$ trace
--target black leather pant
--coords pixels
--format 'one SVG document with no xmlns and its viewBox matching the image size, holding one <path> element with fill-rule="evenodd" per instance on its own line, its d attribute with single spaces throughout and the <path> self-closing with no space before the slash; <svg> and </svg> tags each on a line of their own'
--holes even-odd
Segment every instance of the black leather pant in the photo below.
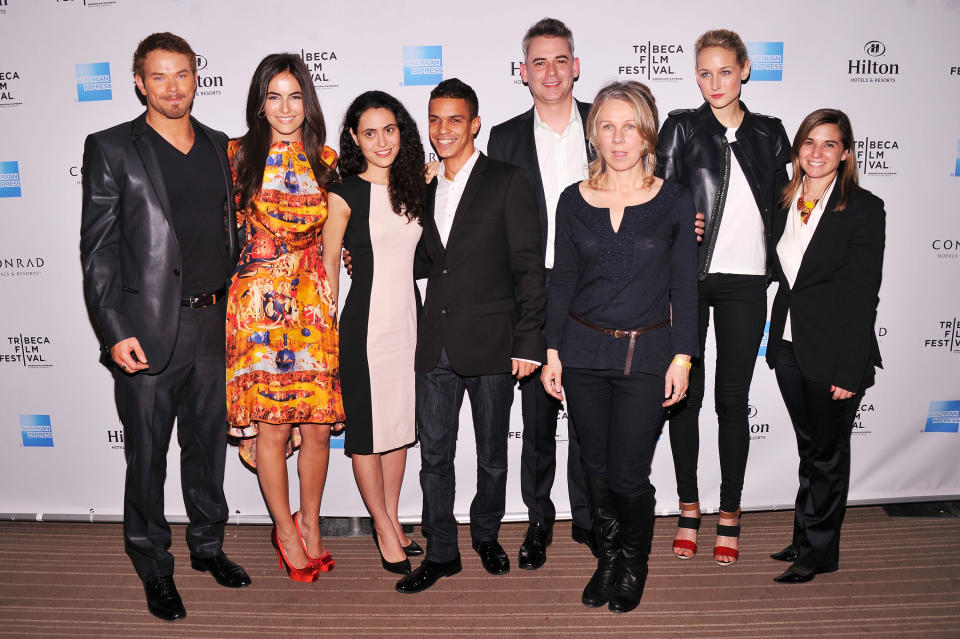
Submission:
<svg viewBox="0 0 960 639">
<path fill-rule="evenodd" d="M 167 453 L 175 418 L 177 423 L 177 437 L 181 449 L 180 462 L 182 493 L 189 521 L 185 537 L 192 556 L 212 557 L 221 550 L 228 509 L 223 490 L 226 445 L 225 340 L 224 335 L 226 299 L 201 309 L 181 308 L 178 339 L 169 364 L 157 375 L 140 373 L 128 375 L 114 367 L 115 397 L 124 432 L 124 445 L 127 464 L 124 503 L 124 527 L 125 549 L 141 579 L 173 574 L 174 558 L 168 551 L 171 541 L 171 531 L 164 515 L 164 485 Z"/>
<path fill-rule="evenodd" d="M 717 355 L 715 370 L 715 405 L 718 423 L 718 445 L 721 474 L 720 509 L 726 512 L 735 512 L 740 504 L 750 440 L 748 417 L 749 390 L 766 319 L 766 281 L 764 276 L 720 274 L 710 274 L 699 285 L 700 357 L 694 358 L 686 400 L 669 412 L 670 436 L 680 502 L 688 503 L 698 502 L 697 469 L 699 450 L 699 415 L 705 391 L 704 349 L 712 306 Z"/>
</svg>

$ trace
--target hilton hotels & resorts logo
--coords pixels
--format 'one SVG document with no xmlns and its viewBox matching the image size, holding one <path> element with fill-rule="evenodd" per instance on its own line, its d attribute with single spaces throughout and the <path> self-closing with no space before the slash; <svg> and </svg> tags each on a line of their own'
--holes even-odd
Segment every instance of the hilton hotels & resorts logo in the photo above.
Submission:
<svg viewBox="0 0 960 639">
<path fill-rule="evenodd" d="M 863 53 L 868 57 L 860 59 L 849 59 L 847 72 L 851 82 L 858 83 L 895 83 L 899 72 L 899 64 L 886 61 L 886 45 L 879 40 L 872 40 L 865 43 L 863 47 Z"/>
</svg>

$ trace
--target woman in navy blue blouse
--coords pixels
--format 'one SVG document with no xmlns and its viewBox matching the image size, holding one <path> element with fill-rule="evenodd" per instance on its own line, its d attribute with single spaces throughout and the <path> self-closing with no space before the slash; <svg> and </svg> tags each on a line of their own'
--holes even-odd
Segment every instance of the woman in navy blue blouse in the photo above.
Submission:
<svg viewBox="0 0 960 639">
<path fill-rule="evenodd" d="M 649 480 L 651 462 L 666 408 L 683 399 L 687 390 L 691 356 L 698 348 L 695 212 L 692 198 L 683 186 L 654 177 L 658 122 L 655 101 L 646 85 L 635 82 L 614 82 L 600 89 L 586 122 L 588 138 L 597 151 L 588 179 L 565 189 L 557 206 L 555 262 L 549 288 L 546 325 L 547 359 L 541 377 L 547 392 L 561 400 L 566 392 L 569 413 L 577 427 L 589 495 L 594 531 L 601 548 L 598 566 L 581 597 L 586 606 L 608 606 L 612 612 L 628 612 L 639 604 L 645 583 L 654 519 L 655 491 Z"/>
</svg>

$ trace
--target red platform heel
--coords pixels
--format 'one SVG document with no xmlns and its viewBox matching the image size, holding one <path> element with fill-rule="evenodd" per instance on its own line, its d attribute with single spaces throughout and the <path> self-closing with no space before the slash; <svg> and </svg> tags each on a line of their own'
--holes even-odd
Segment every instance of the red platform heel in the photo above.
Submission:
<svg viewBox="0 0 960 639">
<path fill-rule="evenodd" d="M 300 528 L 300 518 L 299 511 L 291 515 L 300 538 L 304 553 L 310 561 L 313 566 L 320 572 L 328 572 L 333 570 L 335 566 L 335 562 L 329 551 L 325 551 L 319 558 L 314 558 L 310 556 Z"/>
<path fill-rule="evenodd" d="M 271 542 L 277 551 L 279 567 L 285 568 L 288 575 L 292 580 L 300 582 L 313 582 L 317 580 L 318 576 L 318 569 L 312 559 L 306 567 L 299 569 L 291 566 L 279 541 L 275 525 L 271 533 Z"/>
</svg>

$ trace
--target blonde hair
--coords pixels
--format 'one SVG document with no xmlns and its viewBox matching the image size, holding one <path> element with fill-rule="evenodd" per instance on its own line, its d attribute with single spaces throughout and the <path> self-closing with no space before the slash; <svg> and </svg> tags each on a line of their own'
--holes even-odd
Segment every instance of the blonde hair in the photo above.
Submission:
<svg viewBox="0 0 960 639">
<path fill-rule="evenodd" d="M 588 183 L 591 188 L 597 188 L 601 177 L 605 174 L 607 167 L 604 159 L 597 149 L 597 123 L 600 111 L 604 104 L 611 100 L 621 100 L 631 106 L 644 144 L 641 159 L 645 176 L 644 184 L 648 186 L 655 180 L 654 173 L 656 165 L 656 152 L 659 124 L 656 102 L 649 88 L 644 84 L 634 81 L 614 81 L 601 88 L 594 100 L 587 119 L 587 139 L 596 156 L 589 164 L 589 174 Z"/>
<path fill-rule="evenodd" d="M 701 35 L 697 40 L 694 47 L 695 53 L 695 58 L 698 57 L 701 51 L 706 48 L 717 47 L 733 51 L 736 55 L 738 63 L 741 67 L 745 65 L 749 57 L 747 49 L 739 35 L 735 31 L 724 29 L 717 29 L 708 31 Z"/>
</svg>

